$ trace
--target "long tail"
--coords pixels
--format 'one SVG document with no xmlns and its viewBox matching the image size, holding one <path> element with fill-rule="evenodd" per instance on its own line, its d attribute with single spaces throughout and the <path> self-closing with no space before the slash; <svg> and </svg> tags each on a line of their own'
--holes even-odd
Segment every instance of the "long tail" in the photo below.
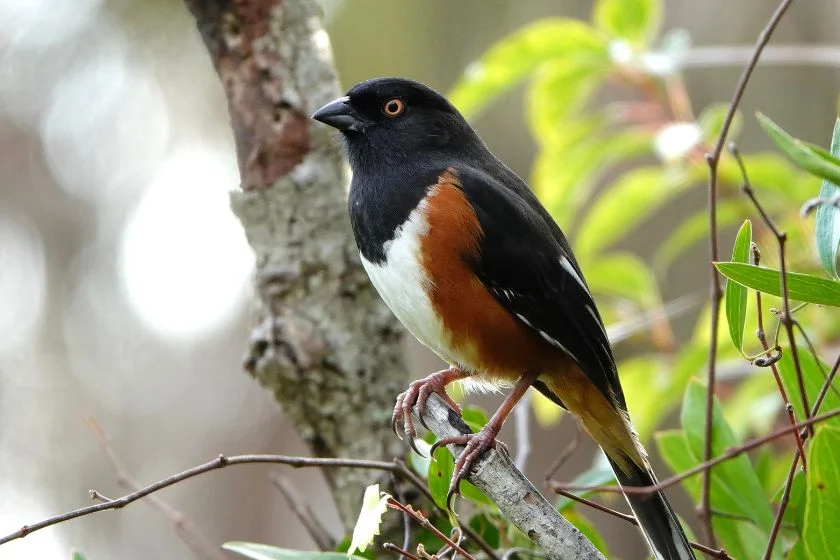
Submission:
<svg viewBox="0 0 840 560">
<path fill-rule="evenodd" d="M 638 521 L 642 532 L 657 560 L 694 560 L 695 558 L 684 532 L 671 506 L 662 492 L 645 496 L 630 494 L 624 494 Z M 623 487 L 643 487 L 656 484 L 656 479 L 651 470 L 640 468 L 634 464 L 629 467 L 609 459 L 619 484 Z M 626 467 L 629 473 L 623 472 Z"/>
<path fill-rule="evenodd" d="M 610 402 L 599 389 L 578 370 L 569 368 L 563 375 L 542 378 L 533 385 L 536 389 L 577 417 L 585 429 L 602 448 L 609 459 L 619 484 L 623 487 L 644 487 L 656 484 L 656 479 L 649 466 L 644 449 L 636 436 L 626 413 L 614 401 Z M 657 560 L 696 560 L 682 528 L 662 491 L 648 495 L 624 494 L 637 519 L 642 532 Z"/>
</svg>

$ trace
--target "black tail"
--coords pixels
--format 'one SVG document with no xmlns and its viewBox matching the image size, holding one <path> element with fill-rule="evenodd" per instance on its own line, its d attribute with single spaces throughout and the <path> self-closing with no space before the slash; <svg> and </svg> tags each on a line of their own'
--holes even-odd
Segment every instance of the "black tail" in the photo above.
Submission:
<svg viewBox="0 0 840 560">
<path fill-rule="evenodd" d="M 641 530 L 645 538 L 652 549 L 657 560 L 696 560 L 682 527 L 662 491 L 648 495 L 625 495 L 627 500 L 637 519 Z M 656 479 L 652 472 L 632 465 L 630 474 L 624 472 L 619 464 L 610 460 L 613 469 L 619 484 L 623 487 L 643 487 L 656 484 Z"/>
</svg>

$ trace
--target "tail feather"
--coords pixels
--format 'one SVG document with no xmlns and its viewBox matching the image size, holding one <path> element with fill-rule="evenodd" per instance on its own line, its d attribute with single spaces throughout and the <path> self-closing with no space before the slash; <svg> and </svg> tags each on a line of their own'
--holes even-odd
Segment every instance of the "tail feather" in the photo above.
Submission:
<svg viewBox="0 0 840 560">
<path fill-rule="evenodd" d="M 648 495 L 624 494 L 636 517 L 644 537 L 652 549 L 657 560 L 696 560 L 680 523 L 663 493 L 658 492 Z M 632 464 L 629 468 L 624 460 L 621 464 L 609 459 L 619 484 L 623 487 L 643 487 L 657 484 L 656 479 L 652 472 Z"/>
</svg>

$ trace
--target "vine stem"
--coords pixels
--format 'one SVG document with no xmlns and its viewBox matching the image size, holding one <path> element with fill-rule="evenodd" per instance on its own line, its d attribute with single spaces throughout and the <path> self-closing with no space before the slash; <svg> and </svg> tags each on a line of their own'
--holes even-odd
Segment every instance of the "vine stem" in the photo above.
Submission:
<svg viewBox="0 0 840 560">
<path fill-rule="evenodd" d="M 720 319 L 720 305 L 723 293 L 720 276 L 712 263 L 718 260 L 719 248 L 717 214 L 717 193 L 718 166 L 728 134 L 748 83 L 764 49 L 793 0 L 782 0 L 757 39 L 753 53 L 738 82 L 723 123 L 720 133 L 712 151 L 706 158 L 709 169 L 708 198 L 710 235 L 711 279 L 710 284 L 711 324 L 704 433 L 704 461 L 710 461 L 712 453 L 712 415 L 715 391 L 718 332 Z M 706 539 L 712 548 L 716 548 L 716 541 L 712 525 L 710 501 L 711 481 L 711 470 L 706 468 L 703 472 L 701 492 L 701 500 L 697 513 L 705 532 Z"/>
</svg>

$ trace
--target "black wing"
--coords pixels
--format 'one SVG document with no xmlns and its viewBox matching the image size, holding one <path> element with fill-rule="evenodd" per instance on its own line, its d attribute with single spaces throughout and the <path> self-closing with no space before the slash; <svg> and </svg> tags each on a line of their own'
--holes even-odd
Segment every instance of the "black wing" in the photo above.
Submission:
<svg viewBox="0 0 840 560">
<path fill-rule="evenodd" d="M 474 168 L 461 167 L 456 169 L 467 197 L 474 208 L 484 233 L 479 258 L 475 265 L 477 275 L 494 296 L 507 310 L 573 359 L 606 397 L 626 410 L 626 405 L 606 332 L 595 304 L 565 236 L 530 191 L 523 193 L 527 186 L 511 173 L 518 184 L 506 186 L 496 179 Z"/>
</svg>

